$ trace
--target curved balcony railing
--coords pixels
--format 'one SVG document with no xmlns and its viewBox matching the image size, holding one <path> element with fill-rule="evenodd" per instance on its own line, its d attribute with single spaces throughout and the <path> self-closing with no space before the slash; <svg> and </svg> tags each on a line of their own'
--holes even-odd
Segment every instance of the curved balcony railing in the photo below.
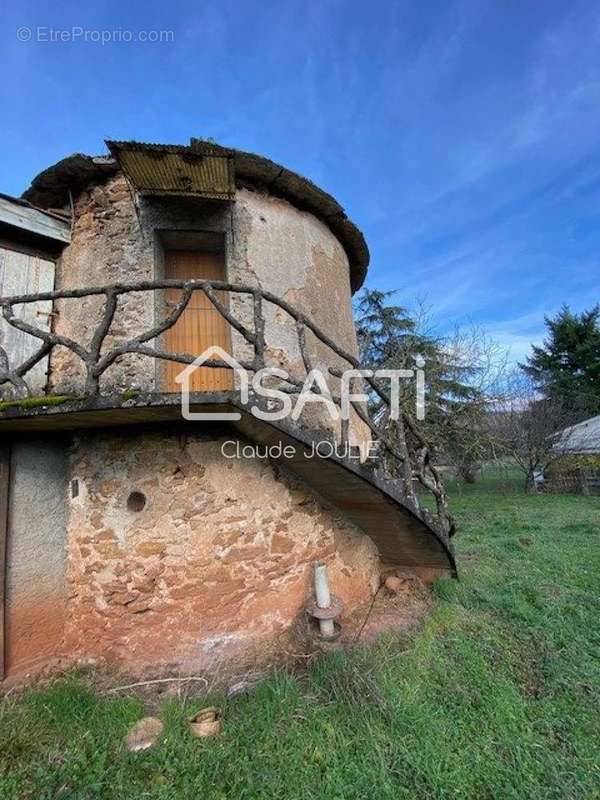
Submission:
<svg viewBox="0 0 600 800">
<path fill-rule="evenodd" d="M 294 328 L 300 355 L 307 374 L 313 369 L 314 356 L 306 342 L 308 331 L 340 361 L 357 371 L 369 368 L 340 347 L 304 314 L 271 292 L 251 286 L 210 280 L 162 280 L 57 291 L 0 298 L 2 316 L 8 325 L 40 342 L 40 347 L 19 363 L 11 363 L 11 355 L 0 345 L 0 388 L 10 385 L 13 396 L 26 397 L 32 394 L 26 378 L 33 368 L 59 348 L 66 348 L 82 363 L 85 375 L 83 398 L 103 395 L 101 382 L 104 375 L 117 360 L 130 354 L 186 365 L 194 363 L 198 354 L 170 352 L 160 347 L 160 337 L 176 324 L 188 306 L 195 291 L 202 290 L 214 308 L 251 348 L 252 358 L 236 359 L 241 367 L 255 374 L 266 366 L 265 304 L 271 304 L 288 316 Z M 429 446 L 409 415 L 402 411 L 398 420 L 391 419 L 389 394 L 378 378 L 365 376 L 364 380 L 381 408 L 374 419 L 362 403 L 349 400 L 353 411 L 367 428 L 375 448 L 376 469 L 382 469 L 387 477 L 400 482 L 403 494 L 412 506 L 422 509 L 424 519 L 431 513 L 421 505 L 419 495 L 424 490 L 434 497 L 436 508 L 436 526 L 447 536 L 454 532 L 442 481 L 431 460 Z M 15 307 L 35 303 L 87 298 L 103 296 L 104 304 L 97 324 L 87 346 L 66 335 L 38 327 L 17 315 Z M 107 345 L 120 298 L 132 293 L 165 291 L 169 289 L 181 290 L 181 298 L 164 318 L 136 336 Z M 251 301 L 250 324 L 232 311 L 217 293 L 248 296 Z M 305 382 L 289 375 L 285 392 L 299 393 Z M 231 365 L 223 360 L 208 360 L 201 363 L 204 368 L 231 369 Z M 343 420 L 341 428 L 342 443 L 348 443 L 348 422 Z M 329 365 L 329 374 L 341 380 L 343 369 Z M 340 397 L 331 397 L 339 405 Z"/>
</svg>

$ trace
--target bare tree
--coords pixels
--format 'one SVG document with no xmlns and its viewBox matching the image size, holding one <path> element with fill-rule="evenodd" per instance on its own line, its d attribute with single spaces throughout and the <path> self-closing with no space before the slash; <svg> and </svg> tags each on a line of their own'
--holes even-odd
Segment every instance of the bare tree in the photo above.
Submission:
<svg viewBox="0 0 600 800">
<path fill-rule="evenodd" d="M 394 292 L 364 290 L 357 302 L 357 330 L 361 353 L 365 362 L 380 367 L 402 369 L 413 369 L 417 358 L 424 363 L 425 379 L 425 420 L 418 424 L 435 451 L 435 458 L 453 466 L 460 478 L 466 482 L 474 482 L 480 461 L 486 454 L 486 443 L 482 435 L 490 388 L 498 382 L 505 369 L 506 353 L 477 326 L 462 327 L 440 334 L 433 323 L 430 309 L 421 301 L 410 311 L 391 302 Z M 401 400 L 405 413 L 410 416 L 414 407 L 414 387 L 407 383 L 401 390 Z M 378 411 L 375 398 L 374 414 Z"/>
<path fill-rule="evenodd" d="M 486 422 L 486 435 L 491 448 L 496 455 L 509 456 L 524 474 L 524 492 L 534 492 L 537 474 L 541 474 L 562 455 L 562 449 L 556 447 L 557 434 L 575 422 L 573 409 L 565 405 L 560 398 L 541 398 L 532 379 L 519 369 L 506 379 L 504 392 L 494 401 L 494 409 L 488 416 Z M 560 445 L 565 445 L 563 432 Z"/>
<path fill-rule="evenodd" d="M 486 435 L 486 420 L 490 410 L 490 399 L 494 396 L 496 387 L 503 381 L 506 374 L 508 353 L 478 325 L 457 327 L 438 342 L 445 355 L 447 369 L 455 370 L 457 375 L 468 375 L 469 394 L 463 398 L 463 402 L 446 405 L 446 418 L 434 415 L 430 425 L 433 438 L 443 455 L 454 468 L 458 477 L 466 483 L 474 483 L 481 463 L 489 455 L 489 442 Z M 434 365 L 427 378 L 434 386 L 438 383 Z"/>
</svg>

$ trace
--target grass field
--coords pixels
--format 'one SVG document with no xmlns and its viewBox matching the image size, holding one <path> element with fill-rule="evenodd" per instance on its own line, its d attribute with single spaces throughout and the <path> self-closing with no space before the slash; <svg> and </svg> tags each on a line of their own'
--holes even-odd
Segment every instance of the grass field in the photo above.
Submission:
<svg viewBox="0 0 600 800">
<path fill-rule="evenodd" d="M 185 720 L 206 698 L 183 704 L 173 701 L 162 709 L 167 740 L 153 751 L 133 755 L 122 752 L 122 736 L 143 711 L 138 698 L 110 699 L 94 694 L 82 680 L 59 681 L 43 691 L 30 691 L 17 700 L 8 697 L 0 707 L 0 798 L 142 799 L 147 798 L 281 798 L 382 799 L 560 800 L 600 798 L 600 499 L 569 496 L 524 496 L 482 482 L 453 500 L 460 530 L 457 542 L 461 581 L 441 581 L 435 586 L 433 610 L 422 629 L 401 640 L 393 636 L 351 655 L 324 657 L 304 675 L 275 674 L 251 693 L 230 700 L 210 698 L 224 707 L 224 734 L 201 742 L 187 735 Z"/>
</svg>

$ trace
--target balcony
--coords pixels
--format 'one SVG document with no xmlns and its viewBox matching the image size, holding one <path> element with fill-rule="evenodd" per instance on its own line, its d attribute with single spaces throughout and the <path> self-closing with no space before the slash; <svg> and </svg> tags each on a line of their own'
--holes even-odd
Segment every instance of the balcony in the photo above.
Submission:
<svg viewBox="0 0 600 800">
<path fill-rule="evenodd" d="M 0 429 L 6 434 L 181 421 L 181 398 L 167 378 L 168 370 L 193 364 L 199 353 L 177 352 L 166 346 L 166 339 L 201 294 L 229 333 L 231 354 L 250 376 L 268 367 L 281 367 L 281 349 L 273 345 L 278 332 L 285 332 L 285 351 L 297 354 L 297 363 L 285 379 L 277 378 L 276 388 L 297 399 L 311 370 L 326 365 L 331 379 L 331 401 L 340 407 L 339 388 L 343 370 L 368 368 L 343 349 L 305 315 L 274 293 L 252 286 L 209 280 L 161 280 L 73 289 L 0 298 L 4 336 L 0 350 Z M 240 417 L 233 427 L 254 442 L 300 445 L 300 453 L 287 465 L 376 540 L 384 562 L 420 564 L 433 570 L 456 572 L 450 541 L 453 528 L 443 484 L 430 458 L 430 449 L 412 419 L 403 412 L 398 420 L 391 419 L 389 393 L 379 380 L 368 376 L 363 379 L 379 410 L 373 416 L 364 402 L 350 401 L 351 415 L 336 428 L 311 415 L 266 422 L 248 411 L 251 403 L 268 412 L 273 402 L 250 391 L 249 402 L 244 402 L 239 382 L 234 377 L 218 382 L 206 381 L 202 389 L 190 392 L 191 410 L 237 412 Z M 229 375 L 233 365 L 222 357 L 203 361 L 201 372 Z M 90 309 L 85 321 L 74 324 L 68 310 L 73 307 Z M 359 444 L 369 441 L 369 459 L 359 458 Z M 318 444 L 328 443 L 326 458 L 319 455 Z M 135 330 L 123 321 L 135 318 Z"/>
</svg>

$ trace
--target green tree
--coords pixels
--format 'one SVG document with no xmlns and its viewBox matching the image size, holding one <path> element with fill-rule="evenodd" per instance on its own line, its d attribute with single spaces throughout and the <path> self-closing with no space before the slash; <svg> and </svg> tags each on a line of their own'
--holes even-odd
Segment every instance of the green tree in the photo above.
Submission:
<svg viewBox="0 0 600 800">
<path fill-rule="evenodd" d="M 481 359 L 474 358 L 476 347 L 461 334 L 450 337 L 437 337 L 423 330 L 421 321 L 403 307 L 389 302 L 395 293 L 376 290 L 363 290 L 356 304 L 357 332 L 362 363 L 371 368 L 414 369 L 417 356 L 423 358 L 426 380 L 426 417 L 418 424 L 439 455 L 450 460 L 466 481 L 474 481 L 478 459 L 481 455 L 481 441 L 478 431 L 485 404 L 484 392 L 477 384 L 477 377 L 481 369 Z M 413 415 L 415 405 L 414 386 L 406 384 L 401 398 L 405 414 Z"/>
<path fill-rule="evenodd" d="M 533 345 L 533 352 L 525 364 L 520 365 L 544 397 L 559 400 L 567 407 L 577 412 L 580 418 L 600 413 L 600 306 L 596 305 L 590 310 L 575 315 L 565 304 L 554 318 L 544 317 L 548 335 L 541 347 Z"/>
<path fill-rule="evenodd" d="M 356 324 L 360 355 L 364 363 L 380 367 L 395 365 L 400 361 L 405 365 L 405 360 L 415 353 L 416 322 L 404 307 L 387 303 L 396 292 L 364 289 L 359 297 L 356 305 L 357 319 Z"/>
</svg>

